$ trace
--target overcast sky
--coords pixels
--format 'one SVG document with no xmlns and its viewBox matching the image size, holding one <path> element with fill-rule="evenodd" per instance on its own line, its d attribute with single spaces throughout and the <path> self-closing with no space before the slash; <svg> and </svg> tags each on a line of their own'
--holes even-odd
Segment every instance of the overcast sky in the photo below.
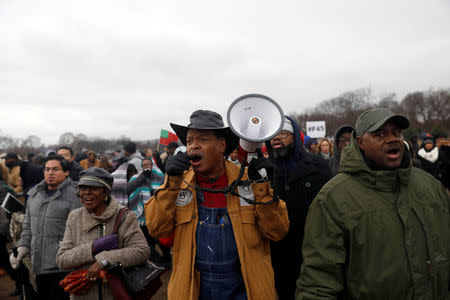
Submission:
<svg viewBox="0 0 450 300">
<path fill-rule="evenodd" d="M 32 134 L 39 136 L 44 144 L 56 143 L 63 132 L 83 133 L 89 136 L 116 137 L 123 135 L 139 140 L 157 138 L 161 128 L 170 129 L 169 122 L 187 124 L 190 113 L 197 109 L 213 109 L 225 117 L 229 103 L 245 93 L 262 93 L 276 100 L 286 113 L 301 112 L 324 100 L 358 88 L 371 87 L 376 95 L 395 91 L 400 97 L 411 91 L 450 87 L 450 0 L 411 0 L 389 1 L 385 0 L 237 1 L 122 1 L 0 0 L 0 134 L 23 138 Z"/>
</svg>

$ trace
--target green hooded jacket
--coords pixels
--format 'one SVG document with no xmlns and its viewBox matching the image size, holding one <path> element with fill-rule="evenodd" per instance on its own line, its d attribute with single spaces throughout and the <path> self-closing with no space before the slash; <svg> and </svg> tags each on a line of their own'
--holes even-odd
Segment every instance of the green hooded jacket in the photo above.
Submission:
<svg viewBox="0 0 450 300">
<path fill-rule="evenodd" d="M 302 250 L 304 259 L 300 277 L 297 282 L 296 300 L 317 299 L 402 299 L 448 299 L 449 281 L 450 223 L 450 198 L 440 183 L 427 173 L 411 166 L 409 155 L 405 149 L 405 156 L 401 167 L 395 170 L 372 170 L 366 163 L 354 137 L 352 141 L 343 151 L 338 175 L 328 182 L 317 195 L 310 208 L 305 228 L 305 236 Z"/>
</svg>

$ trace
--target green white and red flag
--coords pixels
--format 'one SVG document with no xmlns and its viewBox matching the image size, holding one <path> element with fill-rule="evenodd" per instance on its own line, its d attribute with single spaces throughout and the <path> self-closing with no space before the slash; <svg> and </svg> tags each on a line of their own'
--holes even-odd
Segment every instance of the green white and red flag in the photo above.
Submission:
<svg viewBox="0 0 450 300">
<path fill-rule="evenodd" d="M 175 134 L 167 130 L 163 129 L 161 129 L 159 144 L 168 146 L 167 145 L 171 142 L 178 142 L 178 136 Z"/>
</svg>

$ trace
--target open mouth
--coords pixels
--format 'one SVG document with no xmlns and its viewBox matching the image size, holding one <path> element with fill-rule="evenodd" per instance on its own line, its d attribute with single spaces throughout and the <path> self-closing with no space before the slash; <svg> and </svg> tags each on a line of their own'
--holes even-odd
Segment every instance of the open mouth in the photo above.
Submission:
<svg viewBox="0 0 450 300">
<path fill-rule="evenodd" d="M 389 159 L 395 159 L 399 158 L 400 154 L 400 147 L 391 147 L 385 151 L 386 155 Z"/>
<path fill-rule="evenodd" d="M 203 158 L 204 157 L 200 154 L 193 154 L 189 156 L 189 160 L 190 160 L 192 166 L 197 166 Z"/>
<path fill-rule="evenodd" d="M 84 198 L 83 200 L 86 204 L 90 204 L 90 203 L 94 202 L 94 199 L 90 198 Z"/>
<path fill-rule="evenodd" d="M 274 141 L 273 142 L 272 147 L 275 148 L 279 148 L 283 146 L 283 143 L 282 145 L 281 141 L 276 140 Z"/>
</svg>

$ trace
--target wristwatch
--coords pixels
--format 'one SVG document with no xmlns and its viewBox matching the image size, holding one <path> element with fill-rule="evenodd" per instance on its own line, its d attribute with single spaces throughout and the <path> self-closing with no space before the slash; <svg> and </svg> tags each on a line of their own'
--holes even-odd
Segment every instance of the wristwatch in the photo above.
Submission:
<svg viewBox="0 0 450 300">
<path fill-rule="evenodd" d="M 106 259 L 103 259 L 100 263 L 101 267 L 103 268 L 107 267 L 109 263 L 108 262 Z"/>
</svg>

